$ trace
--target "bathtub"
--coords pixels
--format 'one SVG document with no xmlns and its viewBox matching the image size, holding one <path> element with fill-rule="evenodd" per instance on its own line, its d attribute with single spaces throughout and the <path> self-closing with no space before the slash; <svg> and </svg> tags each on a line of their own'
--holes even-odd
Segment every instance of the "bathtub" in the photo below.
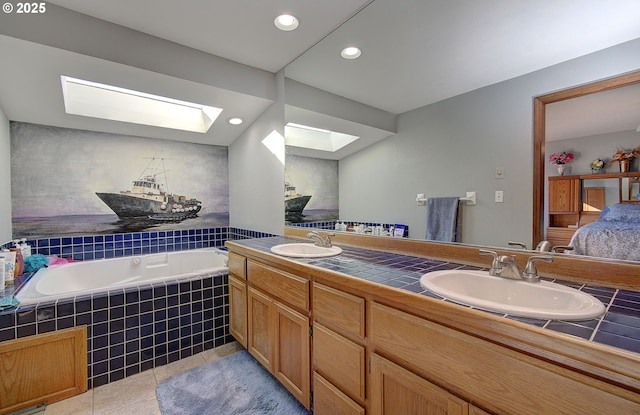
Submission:
<svg viewBox="0 0 640 415">
<path fill-rule="evenodd" d="M 178 280 L 192 277 L 196 275 L 227 271 L 227 252 L 214 248 L 201 249 L 115 258 L 71 263 L 43 268 L 36 272 L 17 292 L 16 297 L 22 305 L 73 297 L 81 295 L 160 282 L 168 280 Z"/>
</svg>

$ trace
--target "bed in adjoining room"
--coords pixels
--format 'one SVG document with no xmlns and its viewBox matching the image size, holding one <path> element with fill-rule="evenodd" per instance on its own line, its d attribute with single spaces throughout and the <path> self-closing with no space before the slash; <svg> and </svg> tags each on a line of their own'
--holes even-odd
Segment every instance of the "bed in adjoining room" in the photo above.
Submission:
<svg viewBox="0 0 640 415">
<path fill-rule="evenodd" d="M 618 203 L 604 208 L 599 218 L 595 221 L 578 228 L 571 240 L 569 245 L 573 248 L 572 254 L 584 255 L 605 258 L 640 261 L 640 203 Z"/>
</svg>

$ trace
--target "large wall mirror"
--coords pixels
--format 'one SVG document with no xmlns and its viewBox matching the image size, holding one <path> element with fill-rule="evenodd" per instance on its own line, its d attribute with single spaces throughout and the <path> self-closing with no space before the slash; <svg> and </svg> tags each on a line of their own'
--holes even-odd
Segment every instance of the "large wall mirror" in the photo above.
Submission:
<svg viewBox="0 0 640 415">
<path fill-rule="evenodd" d="M 462 244 L 510 248 L 509 241 L 520 241 L 530 250 L 545 238 L 545 188 L 549 169 L 545 154 L 544 115 L 544 105 L 602 90 L 638 82 L 637 78 L 623 77 L 619 85 L 614 78 L 604 81 L 607 86 L 587 85 L 590 81 L 618 75 L 640 67 L 640 58 L 629 64 L 629 56 L 635 56 L 640 46 L 640 40 L 555 65 L 482 88 L 470 88 L 451 98 L 432 101 L 397 111 L 384 103 L 389 90 L 402 84 L 396 79 L 379 79 L 377 106 L 360 105 L 356 95 L 340 95 L 340 89 L 370 76 L 361 63 L 384 65 L 396 57 L 392 52 L 378 53 L 377 47 L 392 46 L 393 33 L 385 32 L 386 41 L 373 37 L 368 49 L 362 52 L 368 61 L 344 62 L 344 72 L 332 72 L 323 62 L 337 49 L 339 38 L 355 38 L 359 30 L 375 31 L 382 16 L 397 13 L 390 1 L 375 0 L 337 30 L 305 53 L 285 69 L 285 121 L 331 130 L 334 126 L 341 132 L 370 138 L 366 145 L 358 141 L 348 144 L 332 156 L 302 152 L 294 146 L 288 146 L 285 174 L 301 196 L 312 196 L 308 203 L 313 211 L 320 200 L 304 183 L 315 183 L 309 176 L 314 171 L 323 171 L 324 177 L 315 176 L 318 183 L 327 184 L 329 178 L 337 177 L 338 187 L 330 196 L 336 204 L 316 210 L 331 210 L 333 214 L 319 217 L 388 224 L 393 223 L 408 224 L 410 238 L 425 239 L 426 208 L 416 204 L 416 195 L 423 193 L 426 197 L 465 196 L 467 192 L 477 192 L 477 205 L 462 205 Z M 575 95 L 543 94 L 547 91 L 560 91 L 573 85 L 584 85 Z M 322 83 L 306 83 L 305 74 L 322 72 Z M 313 166 L 304 168 L 304 178 L 292 171 L 302 166 L 305 157 Z M 612 143 L 610 151 L 600 156 L 609 158 L 617 147 Z M 496 201 L 496 192 L 503 192 L 504 201 Z M 306 92 L 316 93 L 314 98 L 306 98 Z M 359 127 L 368 130 L 360 134 Z M 314 212 L 307 217 L 315 219 Z M 413 20 L 407 24 L 419 24 Z"/>
</svg>

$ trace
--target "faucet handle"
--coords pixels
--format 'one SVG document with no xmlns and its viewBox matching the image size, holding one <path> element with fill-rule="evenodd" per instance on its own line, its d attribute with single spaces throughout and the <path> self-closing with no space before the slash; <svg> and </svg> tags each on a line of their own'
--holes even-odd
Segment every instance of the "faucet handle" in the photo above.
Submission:
<svg viewBox="0 0 640 415">
<path fill-rule="evenodd" d="M 513 246 L 517 246 L 525 250 L 527 249 L 527 248 L 526 244 L 521 242 L 515 241 L 508 241 L 508 245 Z"/>
<path fill-rule="evenodd" d="M 528 258 L 524 272 L 524 279 L 531 281 L 538 281 L 539 279 L 538 273 L 537 269 L 535 265 L 535 261 L 543 261 L 551 263 L 553 261 L 553 257 L 549 255 L 535 255 Z"/>
<path fill-rule="evenodd" d="M 479 249 L 479 254 L 486 255 L 491 255 L 495 258 L 498 256 L 497 252 L 485 249 Z"/>
<path fill-rule="evenodd" d="M 498 255 L 498 253 L 494 251 L 484 249 L 480 249 L 478 254 L 485 255 L 489 255 L 493 256 L 493 259 L 490 271 L 489 270 L 490 275 L 497 276 L 501 275 L 502 269 L 502 264 L 500 259 L 500 255 Z"/>
</svg>

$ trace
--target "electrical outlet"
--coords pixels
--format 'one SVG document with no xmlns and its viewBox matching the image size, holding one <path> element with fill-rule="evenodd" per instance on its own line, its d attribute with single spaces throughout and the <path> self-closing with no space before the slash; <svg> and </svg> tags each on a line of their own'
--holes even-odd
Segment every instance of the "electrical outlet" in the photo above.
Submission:
<svg viewBox="0 0 640 415">
<path fill-rule="evenodd" d="M 499 190 L 500 191 L 495 191 L 495 202 L 498 203 L 502 203 L 503 201 L 503 191 Z"/>
<path fill-rule="evenodd" d="M 503 179 L 504 177 L 504 168 L 502 167 L 498 167 L 497 166 L 495 175 L 496 179 Z"/>
</svg>

